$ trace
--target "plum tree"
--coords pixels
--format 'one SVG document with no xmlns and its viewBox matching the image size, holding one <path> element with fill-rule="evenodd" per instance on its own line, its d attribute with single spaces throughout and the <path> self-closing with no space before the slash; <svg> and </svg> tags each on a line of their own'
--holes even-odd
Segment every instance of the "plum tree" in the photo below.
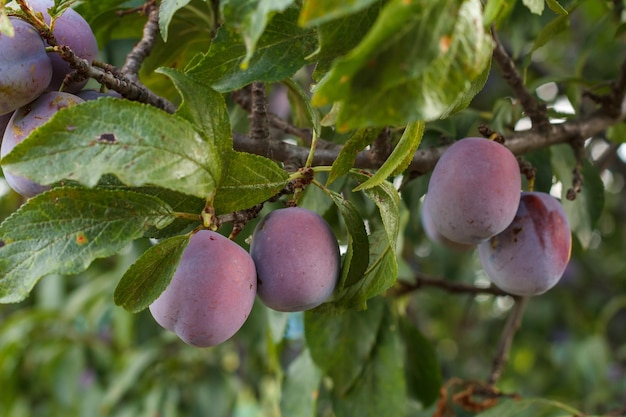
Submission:
<svg viewBox="0 0 626 417">
<path fill-rule="evenodd" d="M 543 293 L 554 286 L 561 279 L 569 260 L 571 249 L 571 231 L 564 209 L 558 200 L 548 194 L 539 192 L 524 192 L 521 196 L 520 204 L 514 219 L 507 229 L 477 246 L 482 266 L 492 282 L 502 289 L 514 295 L 529 296 Z"/>
<path fill-rule="evenodd" d="M 256 277 L 255 266 L 249 254 L 239 245 L 218 233 L 207 230 L 201 230 L 191 236 L 189 243 L 183 254 L 174 276 L 165 290 L 149 307 L 150 312 L 159 325 L 175 333 L 185 342 L 191 345 L 202 347 L 214 346 L 227 340 L 239 330 L 249 315 L 254 302 L 256 291 Z"/>
<path fill-rule="evenodd" d="M 59 92 L 48 92 L 43 94 L 33 102 L 21 107 L 14 112 L 8 124 L 4 133 L 0 150 L 0 156 L 4 157 L 7 154 L 19 143 L 25 139 L 31 132 L 49 120 L 55 113 L 61 109 L 84 102 L 84 100 L 72 94 Z M 29 179 L 19 176 L 13 174 L 4 169 L 5 178 L 12 189 L 24 196 L 31 197 L 48 189 L 49 187 L 41 185 Z"/>
<path fill-rule="evenodd" d="M 301 311 L 310 309 L 320 305 L 330 297 L 336 285 L 340 268 L 340 255 L 337 241 L 331 229 L 324 219 L 316 213 L 298 206 L 273 211 L 263 218 L 256 226 L 251 241 L 250 253 L 256 265 L 259 297 L 264 304 L 273 309 L 280 311 Z"/>
<path fill-rule="evenodd" d="M 59 45 L 67 45 L 79 57 L 86 60 L 90 63 L 98 57 L 98 46 L 97 41 L 91 28 L 87 21 L 77 12 L 73 8 L 68 8 L 63 13 L 54 23 L 53 34 Z M 52 78 L 47 90 L 58 90 L 61 86 L 65 78 L 72 70 L 69 64 L 56 53 L 52 53 L 48 55 L 52 65 Z M 48 9 L 54 5 L 54 0 L 29 0 L 28 3 L 34 10 L 43 14 L 45 22 L 49 24 L 51 20 Z M 81 90 L 87 82 L 87 78 L 86 80 L 77 81 L 65 86 L 65 91 L 75 93 Z"/>
<path fill-rule="evenodd" d="M 7 114 L 37 98 L 47 88 L 52 76 L 52 69 L 51 62 L 45 50 L 45 44 L 33 26 L 17 18 L 9 18 L 14 28 L 14 36 L 10 37 L 5 34 L 0 33 L 0 115 Z"/>
<path fill-rule="evenodd" d="M 456 142 L 446 150 L 434 168 L 428 187 L 429 203 L 427 207 L 433 222 L 439 233 L 452 241 L 465 244 L 475 244 L 491 237 L 505 229 L 513 219 L 519 203 L 521 188 L 521 176 L 516 158 L 507 148 L 497 142 L 481 138 L 465 138 Z"/>
</svg>

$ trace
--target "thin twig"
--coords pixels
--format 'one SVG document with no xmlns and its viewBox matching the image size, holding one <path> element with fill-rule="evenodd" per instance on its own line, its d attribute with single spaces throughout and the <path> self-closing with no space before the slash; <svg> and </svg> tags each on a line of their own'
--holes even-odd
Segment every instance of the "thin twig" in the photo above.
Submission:
<svg viewBox="0 0 626 417">
<path fill-rule="evenodd" d="M 145 87 L 140 86 L 128 79 L 117 77 L 111 73 L 90 65 L 87 61 L 76 56 L 72 50 L 66 46 L 54 46 L 55 49 L 70 65 L 74 69 L 106 86 L 107 88 L 118 92 L 128 99 L 138 101 L 155 106 L 170 113 L 174 113 L 176 108 L 173 104 L 164 98 L 157 95 Z"/>
<path fill-rule="evenodd" d="M 500 41 L 494 29 L 492 29 L 492 34 L 495 44 L 493 53 L 493 57 L 502 71 L 502 75 L 505 81 L 509 84 L 515 95 L 520 101 L 522 107 L 527 115 L 531 120 L 533 127 L 541 130 L 550 125 L 547 115 L 547 109 L 545 105 L 533 97 L 525 87 L 524 82 L 515 65 L 512 59 Z"/>
<path fill-rule="evenodd" d="M 125 63 L 121 70 L 127 78 L 136 83 L 139 83 L 138 73 L 142 64 L 149 55 L 157 39 L 159 31 L 159 8 L 155 1 L 151 0 L 142 7 L 142 12 L 148 15 L 148 19 L 143 29 L 142 38 L 127 55 Z"/>
<path fill-rule="evenodd" d="M 435 278 L 426 276 L 422 274 L 416 274 L 414 283 L 408 283 L 399 281 L 390 294 L 394 296 L 401 296 L 418 290 L 425 287 L 435 287 L 454 294 L 468 294 L 472 295 L 485 294 L 499 296 L 505 296 L 510 294 L 492 285 L 488 287 L 484 287 L 460 282 L 456 282 L 441 278 Z"/>
<path fill-rule="evenodd" d="M 499 342 L 496 354 L 494 358 L 491 372 L 488 379 L 488 383 L 492 385 L 496 383 L 500 377 L 509 358 L 510 349 L 515 335 L 521 324 L 524 310 L 528 301 L 528 297 L 515 297 L 515 303 L 511 311 L 504 328 Z"/>
</svg>

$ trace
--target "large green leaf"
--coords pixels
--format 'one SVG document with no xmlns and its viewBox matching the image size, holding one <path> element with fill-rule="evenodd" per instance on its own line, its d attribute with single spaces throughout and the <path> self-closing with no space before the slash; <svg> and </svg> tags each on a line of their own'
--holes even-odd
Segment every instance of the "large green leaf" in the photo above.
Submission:
<svg viewBox="0 0 626 417">
<path fill-rule="evenodd" d="M 227 169 L 218 188 L 214 201 L 214 206 L 217 213 L 226 213 L 249 208 L 268 199 L 278 193 L 286 184 L 288 180 L 288 175 L 285 170 L 280 167 L 270 159 L 260 156 L 243 152 L 231 151 L 228 155 L 229 161 Z"/>
<path fill-rule="evenodd" d="M 280 404 L 281 413 L 285 416 L 311 417 L 315 416 L 318 389 L 321 381 L 321 371 L 315 364 L 312 359 L 309 351 L 305 349 L 288 367 L 286 373 L 282 386 L 282 390 Z"/>
<path fill-rule="evenodd" d="M 290 8 L 283 13 L 277 14 L 268 25 L 265 31 L 257 43 L 255 51 L 246 68 L 242 70 L 242 65 L 246 60 L 246 46 L 236 33 L 224 25 L 219 29 L 209 51 L 187 71 L 201 82 L 209 84 L 218 91 L 223 92 L 234 90 L 242 87 L 254 81 L 276 82 L 291 76 L 299 69 L 307 63 L 306 57 L 316 49 L 316 37 L 314 31 L 302 29 L 296 23 L 298 9 Z"/>
<path fill-rule="evenodd" d="M 352 0 L 348 1 L 326 0 L 305 0 L 299 19 L 299 23 L 304 26 L 309 26 L 316 25 L 350 15 L 368 7 L 379 0 Z"/>
<path fill-rule="evenodd" d="M 164 240 L 149 248 L 126 272 L 115 289 L 114 298 L 115 303 L 134 313 L 138 312 L 148 307 L 165 289 L 169 284 L 175 272 L 183 253 L 189 242 L 190 235 L 181 235 Z"/>
<path fill-rule="evenodd" d="M 381 184 L 390 176 L 399 174 L 407 168 L 411 161 L 415 152 L 419 146 L 424 132 L 425 122 L 419 121 L 407 125 L 401 138 L 391 154 L 383 164 L 376 172 L 373 176 L 355 188 L 355 191 L 371 188 Z"/>
<path fill-rule="evenodd" d="M 169 68 L 160 68 L 158 72 L 165 74 L 172 80 L 184 100 L 176 111 L 177 115 L 192 123 L 199 132 L 217 149 L 221 152 L 232 149 L 232 135 L 227 107 L 223 96 L 207 85 L 180 71 Z"/>
<path fill-rule="evenodd" d="M 457 107 L 459 102 L 467 99 L 465 94 L 472 88 L 472 81 L 480 76 L 490 61 L 492 49 L 492 41 L 482 22 L 482 5 L 480 0 L 448 0 L 436 2 L 408 2 L 400 0 L 392 0 L 384 7 L 372 28 L 360 44 L 344 57 L 336 61 L 331 70 L 319 83 L 313 98 L 313 103 L 320 106 L 336 102 L 341 102 L 338 118 L 338 125 L 341 130 L 369 126 L 402 125 L 419 120 L 432 120 L 446 116 Z"/>
<path fill-rule="evenodd" d="M 314 74 L 316 78 L 328 70 L 333 59 L 345 54 L 357 45 L 373 25 L 382 6 L 383 1 L 376 1 L 368 7 L 356 13 L 334 20 L 321 24 L 317 28 L 319 47 L 315 54 L 310 57 L 310 58 L 318 61 Z"/>
<path fill-rule="evenodd" d="M 336 417 L 350 417 L 354 416 L 373 417 L 385 416 L 392 417 L 402 417 L 406 415 L 406 391 L 403 366 L 403 359 L 401 354 L 399 332 L 398 326 L 391 313 L 385 306 L 382 319 L 376 333 L 376 339 L 373 348 L 364 362 L 362 371 L 350 390 L 344 393 L 334 389 L 333 405 Z"/>
<path fill-rule="evenodd" d="M 326 375 L 330 376 L 333 380 L 334 389 L 342 395 L 346 394 L 357 381 L 368 361 L 377 341 L 377 334 L 384 316 L 386 307 L 383 302 L 372 302 L 367 310 L 358 312 L 349 311 L 339 315 L 314 312 L 305 312 L 305 333 L 308 346 L 313 359 Z"/>
<path fill-rule="evenodd" d="M 246 68 L 255 50 L 258 41 L 265 29 L 268 23 L 276 12 L 281 12 L 294 3 L 294 0 L 226 0 L 219 3 L 225 24 L 233 29 L 240 34 L 246 47 L 246 54 L 241 64 L 242 68 Z"/>
<path fill-rule="evenodd" d="M 216 146 L 202 137 L 189 122 L 179 117 L 168 114 L 153 107 L 125 100 L 106 98 L 63 109 L 55 114 L 51 120 L 36 130 L 2 160 L 3 167 L 14 173 L 31 178 L 40 183 L 47 184 L 66 179 L 76 181 L 89 187 L 95 186 L 104 174 L 113 174 L 128 186 L 154 185 L 201 197 L 208 197 L 214 192 L 221 175 L 222 154 Z"/>
<path fill-rule="evenodd" d="M 0 225 L 0 302 L 16 302 L 25 298 L 39 279 L 47 274 L 76 274 L 86 269 L 93 260 L 115 254 L 135 239 L 140 238 L 148 226 L 165 227 L 175 218 L 169 207 L 157 198 L 129 191 L 74 188 L 67 187 L 54 189 L 31 199 Z"/>
</svg>

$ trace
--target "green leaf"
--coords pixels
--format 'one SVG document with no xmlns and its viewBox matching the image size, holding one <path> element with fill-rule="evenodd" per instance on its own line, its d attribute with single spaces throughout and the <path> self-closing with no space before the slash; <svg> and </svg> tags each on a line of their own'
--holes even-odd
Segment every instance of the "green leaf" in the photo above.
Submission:
<svg viewBox="0 0 626 417">
<path fill-rule="evenodd" d="M 214 201 L 214 206 L 217 213 L 227 213 L 251 207 L 268 199 L 278 193 L 286 184 L 289 177 L 285 170 L 280 167 L 270 159 L 260 156 L 243 152 L 230 151 L 228 155 L 228 167 L 217 190 Z"/>
<path fill-rule="evenodd" d="M 538 15 L 542 15 L 545 5 L 545 0 L 523 0 L 523 4 L 533 13 Z"/>
<path fill-rule="evenodd" d="M 371 188 L 381 184 L 389 177 L 393 175 L 397 175 L 406 169 L 410 163 L 416 150 L 419 146 L 424 132 L 425 124 L 422 120 L 407 125 L 398 143 L 391 154 L 374 175 L 353 190 L 356 191 Z"/>
<path fill-rule="evenodd" d="M 547 3 L 549 8 L 555 13 L 559 15 L 564 15 L 562 16 L 568 15 L 568 11 L 557 1 L 559 0 L 546 0 Z"/>
<path fill-rule="evenodd" d="M 475 416 L 478 417 L 571 417 L 584 415 L 583 413 L 569 406 L 556 401 L 541 399 L 525 399 L 523 400 L 507 400 L 488 410 Z"/>
<path fill-rule="evenodd" d="M 383 129 L 380 128 L 364 128 L 356 130 L 343 146 L 338 156 L 333 163 L 331 169 L 327 182 L 328 186 L 339 177 L 349 172 L 353 167 L 358 154 L 375 140 Z"/>
<path fill-rule="evenodd" d="M 561 202 L 564 208 L 573 232 L 580 242 L 583 248 L 587 248 L 591 242 L 592 236 L 599 218 L 602 213 L 605 198 L 604 191 L 604 185 L 597 170 L 589 161 L 585 160 L 582 169 L 583 184 L 581 193 L 579 193 L 574 201 L 566 200 L 567 190 L 572 186 L 572 170 L 576 163 L 573 153 L 569 145 L 558 145 L 551 148 L 552 167 L 557 178 L 562 184 Z"/>
<path fill-rule="evenodd" d="M 30 178 L 42 184 L 50 184 L 64 179 L 76 181 L 89 187 L 95 186 L 104 174 L 113 174 L 128 186 L 154 185 L 205 198 L 214 192 L 221 175 L 222 153 L 211 143 L 203 139 L 190 123 L 183 119 L 166 113 L 153 107 L 126 100 L 105 98 L 66 108 L 56 113 L 51 120 L 33 132 L 2 160 L 3 167 L 14 173 Z"/>
<path fill-rule="evenodd" d="M 256 46 L 268 23 L 276 12 L 282 12 L 287 8 L 293 4 L 294 0 L 225 0 L 220 3 L 221 12 L 226 25 L 232 28 L 241 35 L 246 47 L 246 54 L 241 64 L 242 69 L 246 69 L 255 50 Z"/>
<path fill-rule="evenodd" d="M 292 110 L 300 108 L 304 109 L 305 116 L 308 121 L 315 132 L 319 135 L 321 134 L 321 120 L 319 111 L 311 105 L 310 98 L 309 96 L 298 83 L 289 78 L 283 81 L 283 83 L 287 88 L 290 99 Z M 298 105 L 293 105 L 295 100 Z"/>
<path fill-rule="evenodd" d="M 354 416 L 373 417 L 385 416 L 392 417 L 402 417 L 406 415 L 406 391 L 403 366 L 403 361 L 401 353 L 398 326 L 391 313 L 385 306 L 383 318 L 377 331 L 375 345 L 364 362 L 363 370 L 353 386 L 348 392 L 334 391 L 333 405 L 336 417 L 350 417 Z"/>
<path fill-rule="evenodd" d="M 428 407 L 439 398 L 439 391 L 442 384 L 442 378 L 441 369 L 438 363 L 435 350 L 432 345 L 416 327 L 405 318 L 401 318 L 399 322 L 403 340 L 405 344 L 405 350 L 404 354 L 405 362 L 404 366 L 408 393 L 416 398 L 423 406 Z"/>
<path fill-rule="evenodd" d="M 553 39 L 556 35 L 565 31 L 570 28 L 570 21 L 569 16 L 565 15 L 559 15 L 554 19 L 547 24 L 543 28 L 536 37 L 533 45 L 532 52 L 543 46 Z"/>
<path fill-rule="evenodd" d="M 307 63 L 306 57 L 316 48 L 316 37 L 314 31 L 301 29 L 296 22 L 298 11 L 294 8 L 289 8 L 283 13 L 275 15 L 258 42 L 254 53 L 245 69 L 240 68 L 246 57 L 246 47 L 239 37 L 225 26 L 221 26 L 209 50 L 197 63 L 186 71 L 197 78 L 199 82 L 206 83 L 221 92 L 231 91 L 242 87 L 254 81 L 276 82 L 292 76 L 299 69 Z"/>
<path fill-rule="evenodd" d="M 362 279 L 366 271 L 369 260 L 369 251 L 368 238 L 363 219 L 354 204 L 350 201 L 343 198 L 340 194 L 324 188 L 324 190 L 331 198 L 337 207 L 344 221 L 348 234 L 348 246 L 343 261 L 340 278 L 337 287 L 337 292 L 348 286 L 355 284 L 358 280 Z"/>
<path fill-rule="evenodd" d="M 141 237 L 148 226 L 162 228 L 168 225 L 174 218 L 170 208 L 159 199 L 130 191 L 87 189 L 67 187 L 54 189 L 30 199 L 17 211 L 0 225 L 0 240 L 3 244 L 0 248 L 0 303 L 17 302 L 26 297 L 40 278 L 49 274 L 75 274 L 85 270 L 93 260 L 115 254 L 135 239 Z"/>
<path fill-rule="evenodd" d="M 375 187 L 368 188 L 364 190 L 365 194 L 376 204 L 379 210 L 386 234 L 387 240 L 394 249 L 400 228 L 400 197 L 398 192 L 391 183 L 386 181 L 376 185 Z M 361 182 L 367 180 L 368 176 L 354 170 L 349 175 Z"/>
<path fill-rule="evenodd" d="M 311 356 L 324 373 L 333 379 L 334 390 L 343 395 L 348 392 L 359 378 L 375 346 L 378 332 L 385 314 L 385 303 L 380 302 L 372 302 L 367 310 L 358 312 L 349 311 L 339 315 L 313 312 L 305 312 L 305 336 Z"/>
<path fill-rule="evenodd" d="M 381 294 L 391 287 L 396 282 L 398 273 L 398 266 L 394 249 L 390 244 L 387 238 L 385 231 L 377 231 L 369 235 L 369 263 L 362 277 L 357 281 L 350 285 L 346 285 L 343 289 L 337 291 L 331 300 L 317 308 L 316 311 L 327 312 L 350 310 L 365 310 L 368 306 L 368 300 L 376 296 Z"/>
<path fill-rule="evenodd" d="M 487 26 L 500 21 L 508 16 L 511 11 L 517 0 L 489 0 L 485 5 L 483 16 L 484 25 Z"/>
<path fill-rule="evenodd" d="M 489 64 L 492 50 L 492 39 L 483 26 L 482 19 L 482 5 L 480 0 L 448 0 L 437 2 L 407 2 L 400 0 L 392 0 L 384 7 L 374 25 L 360 44 L 344 57 L 337 60 L 328 74 L 320 81 L 313 97 L 313 104 L 321 106 L 336 102 L 341 102 L 338 118 L 339 130 L 370 126 L 402 125 L 419 120 L 432 120 L 446 116 L 462 101 L 467 101 L 466 93 L 472 88 L 472 81 L 478 78 Z"/>
<path fill-rule="evenodd" d="M 182 235 L 173 237 L 162 241 L 146 250 L 126 272 L 115 289 L 114 298 L 115 303 L 134 313 L 140 312 L 156 300 L 169 284 L 177 268 L 181 257 L 189 242 L 190 235 Z"/>
<path fill-rule="evenodd" d="M 14 28 L 4 8 L 0 8 L 0 36 L 6 36 L 13 37 L 14 35 Z"/>
<path fill-rule="evenodd" d="M 223 96 L 210 87 L 179 71 L 169 68 L 159 68 L 157 72 L 167 75 L 175 84 L 182 97 L 183 101 L 177 110 L 175 114 L 192 123 L 196 129 L 217 149 L 221 152 L 232 149 L 232 134 L 227 106 Z"/>
<path fill-rule="evenodd" d="M 285 416 L 314 417 L 316 408 L 317 394 L 321 380 L 321 373 L 313 361 L 308 350 L 305 349 L 288 367 L 286 373 L 285 378 L 282 384 L 282 393 L 280 403 L 281 414 Z"/>
<path fill-rule="evenodd" d="M 382 6 L 382 1 L 375 1 L 372 5 L 356 13 L 345 16 L 339 19 L 320 24 L 317 28 L 319 48 L 314 54 L 308 58 L 319 61 L 316 67 L 314 77 L 319 80 L 319 75 L 325 73 L 329 68 L 332 60 L 347 53 L 353 48 L 358 45 L 374 23 L 379 13 Z"/>
<path fill-rule="evenodd" d="M 184 7 L 189 4 L 191 0 L 162 0 L 159 11 L 159 27 L 163 40 L 166 41 L 168 40 L 168 32 L 169 26 L 174 15 L 178 10 Z"/>
<path fill-rule="evenodd" d="M 299 24 L 306 27 L 317 25 L 349 15 L 361 11 L 379 0 L 353 0 L 347 1 L 325 0 L 305 0 L 299 19 Z"/>
</svg>

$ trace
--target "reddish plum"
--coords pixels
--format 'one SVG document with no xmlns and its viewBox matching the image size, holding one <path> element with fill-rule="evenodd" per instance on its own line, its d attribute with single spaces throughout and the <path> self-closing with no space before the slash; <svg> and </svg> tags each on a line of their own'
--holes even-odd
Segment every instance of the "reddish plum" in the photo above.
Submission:
<svg viewBox="0 0 626 417">
<path fill-rule="evenodd" d="M 273 309 L 280 311 L 301 311 L 313 308 L 321 304 L 329 298 L 335 288 L 340 269 L 340 255 L 337 241 L 330 227 L 320 215 L 303 208 L 293 207 L 273 211 L 263 218 L 256 227 L 252 237 L 250 253 L 256 265 L 259 297 L 264 304 Z"/>
<path fill-rule="evenodd" d="M 213 231 L 202 230 L 191 236 L 189 243 L 183 254 L 177 269 L 168 287 L 149 307 L 150 312 L 159 325 L 175 333 L 188 344 L 200 347 L 207 347 L 219 344 L 231 338 L 243 325 L 250 313 L 255 299 L 256 289 L 256 274 L 254 264 L 249 254 L 233 241 Z"/>
<path fill-rule="evenodd" d="M 504 230 L 512 222 L 519 203 L 521 188 L 521 178 L 516 158 L 507 148 L 496 142 L 481 138 L 466 138 L 456 142 L 446 150 L 434 168 L 429 184 L 428 193 L 429 198 L 428 211 L 438 232 L 452 241 L 465 244 L 475 244 L 487 239 Z"/>
<path fill-rule="evenodd" d="M 564 209 L 558 200 L 546 193 L 534 192 L 523 192 L 521 198 L 519 207 L 514 219 L 506 230 L 479 245 L 478 250 L 482 266 L 493 283 L 502 289 L 512 294 L 522 296 L 530 296 L 543 293 L 553 287 L 559 281 L 565 270 L 569 260 L 571 248 L 571 231 Z"/>
</svg>

